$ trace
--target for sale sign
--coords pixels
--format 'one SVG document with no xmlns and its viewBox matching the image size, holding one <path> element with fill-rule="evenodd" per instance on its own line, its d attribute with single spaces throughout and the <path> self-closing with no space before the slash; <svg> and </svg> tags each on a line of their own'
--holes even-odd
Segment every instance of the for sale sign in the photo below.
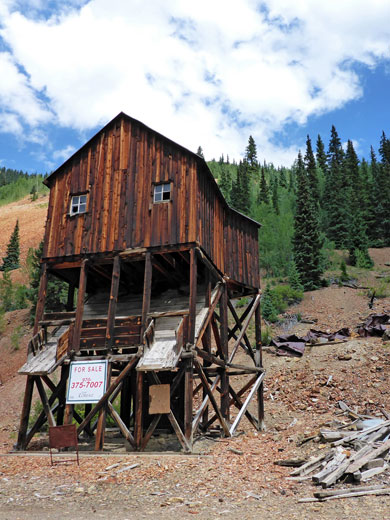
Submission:
<svg viewBox="0 0 390 520">
<path fill-rule="evenodd" d="M 107 375 L 107 360 L 101 360 L 97 361 L 83 361 L 71 362 L 66 403 L 68 404 L 85 403 L 95 403 L 99 401 L 104 394 L 106 389 Z"/>
</svg>

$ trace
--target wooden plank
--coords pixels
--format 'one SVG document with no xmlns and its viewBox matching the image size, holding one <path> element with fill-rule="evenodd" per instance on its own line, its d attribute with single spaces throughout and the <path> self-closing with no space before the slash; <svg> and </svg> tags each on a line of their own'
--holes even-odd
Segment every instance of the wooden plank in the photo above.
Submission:
<svg viewBox="0 0 390 520">
<path fill-rule="evenodd" d="M 79 284 L 77 300 L 76 314 L 76 318 L 74 326 L 72 343 L 72 347 L 75 352 L 79 354 L 80 346 L 80 341 L 82 324 L 84 307 L 84 303 L 85 295 L 87 280 L 87 264 L 88 260 L 84 259 L 81 266 L 80 271 Z"/>
<path fill-rule="evenodd" d="M 106 332 L 105 336 L 106 342 L 106 347 L 109 352 L 111 351 L 114 341 L 114 336 L 115 318 L 118 296 L 119 285 L 120 277 L 120 257 L 116 256 L 113 263 L 112 278 L 108 311 Z"/>
<path fill-rule="evenodd" d="M 190 344 L 194 344 L 195 338 L 195 332 L 196 310 L 197 288 L 197 260 L 195 247 L 190 250 L 190 285 L 189 308 L 188 336 L 188 340 Z"/>
<path fill-rule="evenodd" d="M 38 299 L 36 309 L 34 325 L 33 332 L 34 337 L 38 332 L 39 323 L 42 319 L 44 313 L 44 309 L 46 298 L 48 277 L 47 268 L 47 263 L 43 263 L 41 267 L 40 285 L 39 286 Z"/>
<path fill-rule="evenodd" d="M 140 334 L 142 342 L 144 332 L 146 328 L 147 315 L 148 315 L 150 307 L 151 292 L 152 274 L 152 262 L 151 253 L 147 252 L 145 255 L 145 265 L 144 280 L 143 297 L 142 306 L 141 329 Z"/>
<path fill-rule="evenodd" d="M 56 426 L 56 423 L 52 412 L 48 401 L 47 395 L 45 391 L 41 380 L 39 376 L 35 376 L 35 381 L 40 396 L 44 411 L 46 415 L 49 425 L 50 426 Z"/>
<path fill-rule="evenodd" d="M 34 380 L 33 376 L 27 376 L 25 389 L 20 422 L 18 437 L 16 447 L 19 450 L 24 450 L 27 444 L 26 439 L 27 431 L 32 399 L 33 391 Z"/>
<path fill-rule="evenodd" d="M 134 436 L 135 444 L 137 449 L 141 449 L 142 445 L 143 429 L 143 377 L 144 377 L 142 372 L 136 372 L 136 382 L 135 405 L 135 415 L 134 432 Z"/>
<path fill-rule="evenodd" d="M 117 424 L 126 440 L 134 447 L 136 447 L 135 441 L 134 438 L 128 429 L 128 428 L 125 423 L 121 418 L 119 414 L 118 414 L 113 406 L 109 400 L 107 403 L 109 411 L 110 414 Z"/>
<path fill-rule="evenodd" d="M 256 309 L 260 303 L 260 294 L 257 294 L 254 298 L 249 312 L 242 326 L 242 328 L 235 343 L 233 347 L 229 358 L 230 363 L 233 359 L 240 343 L 252 317 Z"/>
<path fill-rule="evenodd" d="M 258 389 L 264 378 L 265 375 L 264 371 L 258 378 L 256 382 L 253 386 L 248 396 L 240 410 L 237 416 L 230 429 L 230 435 L 233 435 L 237 428 L 249 404 L 255 393 Z"/>
<path fill-rule="evenodd" d="M 196 370 L 199 375 L 203 385 L 208 395 L 210 401 L 218 418 L 221 425 L 226 436 L 231 436 L 230 433 L 229 428 L 220 410 L 213 394 L 209 386 L 207 379 L 199 362 L 195 357 L 194 361 L 194 365 Z"/>
<path fill-rule="evenodd" d="M 227 287 L 225 283 L 222 289 L 222 295 L 220 301 L 220 333 L 221 343 L 223 354 L 225 359 L 228 359 L 229 355 L 228 348 L 228 300 Z M 225 369 L 221 375 L 221 412 L 224 418 L 229 422 L 229 379 Z"/>
</svg>

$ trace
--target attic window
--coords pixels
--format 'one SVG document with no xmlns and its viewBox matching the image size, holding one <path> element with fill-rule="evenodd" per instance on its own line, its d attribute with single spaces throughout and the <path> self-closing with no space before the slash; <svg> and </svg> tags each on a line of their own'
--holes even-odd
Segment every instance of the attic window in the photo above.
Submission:
<svg viewBox="0 0 390 520">
<path fill-rule="evenodd" d="M 72 196 L 71 202 L 70 213 L 71 216 L 83 213 L 87 212 L 86 211 L 87 195 L 85 194 L 83 195 L 78 195 Z"/>
<path fill-rule="evenodd" d="M 161 184 L 155 185 L 154 190 L 154 194 L 153 201 L 154 203 L 165 202 L 171 200 L 171 184 L 169 183 L 163 183 L 165 184 Z"/>
</svg>

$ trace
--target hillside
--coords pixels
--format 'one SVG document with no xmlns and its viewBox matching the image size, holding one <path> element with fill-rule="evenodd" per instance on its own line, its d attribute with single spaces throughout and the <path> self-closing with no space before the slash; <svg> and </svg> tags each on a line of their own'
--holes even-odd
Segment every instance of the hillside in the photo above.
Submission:
<svg viewBox="0 0 390 520">
<path fill-rule="evenodd" d="M 239 435 L 231 439 L 218 439 L 199 446 L 200 455 L 191 457 L 178 454 L 127 454 L 123 451 L 103 457 L 83 457 L 80 469 L 73 465 L 50 468 L 48 454 L 25 457 L 7 456 L 16 440 L 25 381 L 16 371 L 25 361 L 27 343 L 31 336 L 27 309 L 5 313 L 6 327 L 0 338 L 0 476 L 7 482 L 0 495 L 0 518 L 15 518 L 27 513 L 31 519 L 50 518 L 64 512 L 57 486 L 62 486 L 73 507 L 78 507 L 79 518 L 89 518 L 92 496 L 105 513 L 120 516 L 125 508 L 130 513 L 137 506 L 138 518 L 145 518 L 158 508 L 161 518 L 170 518 L 176 514 L 186 518 L 212 519 L 223 511 L 226 518 L 257 518 L 266 514 L 271 518 L 335 519 L 353 515 L 357 518 L 385 519 L 390 503 L 389 497 L 365 497 L 351 502 L 344 508 L 334 502 L 323 504 L 297 504 L 297 499 L 312 495 L 313 487 L 310 481 L 294 482 L 287 480 L 290 469 L 273 465 L 275 460 L 304 458 L 322 448 L 313 441 L 300 445 L 302 439 L 311 437 L 324 425 L 332 425 L 336 419 L 341 420 L 338 402 L 343 401 L 354 410 L 380 418 L 390 411 L 390 395 L 388 391 L 390 372 L 389 344 L 378 338 L 359 338 L 354 332 L 347 342 L 306 348 L 303 358 L 289 358 L 276 356 L 273 348 L 265 348 L 264 364 L 267 371 L 265 387 L 266 433 L 256 433 L 246 419 L 241 423 Z M 287 310 L 283 323 L 273 327 L 273 334 L 289 332 L 303 335 L 311 328 L 334 331 L 346 326 L 353 331 L 371 312 L 390 312 L 390 248 L 368 250 L 376 265 L 370 270 L 347 267 L 359 286 L 383 288 L 383 298 L 375 300 L 373 310 L 369 309 L 368 290 L 335 285 L 305 293 L 303 301 Z M 28 198 L 0 209 L 0 217 L 3 227 L 0 239 L 0 250 L 3 254 L 17 217 L 20 225 L 22 264 L 30 247 L 36 247 L 43 235 L 47 204 L 46 197 L 33 202 Z M 131 470 L 117 475 L 104 469 L 118 463 L 137 465 Z M 390 474 L 384 473 L 369 483 L 390 485 Z M 23 268 L 12 273 L 13 279 L 25 280 L 26 273 Z M 41 450 L 46 441 L 38 439 L 32 443 L 32 449 Z M 17 347 L 11 345 L 11 337 L 17 328 L 19 332 Z M 336 270 L 325 274 L 334 279 L 340 274 Z M 298 315 L 303 321 L 289 319 Z"/>
<path fill-rule="evenodd" d="M 4 257 L 9 240 L 15 226 L 16 221 L 19 220 L 20 245 L 20 253 L 21 269 L 11 272 L 11 276 L 14 281 L 22 282 L 26 283 L 26 273 L 24 268 L 29 248 L 37 248 L 44 235 L 44 229 L 48 203 L 49 198 L 47 194 L 39 197 L 36 201 L 32 201 L 30 196 L 4 206 L 0 206 L 0 220 L 1 224 L 0 243 L 0 260 Z"/>
</svg>

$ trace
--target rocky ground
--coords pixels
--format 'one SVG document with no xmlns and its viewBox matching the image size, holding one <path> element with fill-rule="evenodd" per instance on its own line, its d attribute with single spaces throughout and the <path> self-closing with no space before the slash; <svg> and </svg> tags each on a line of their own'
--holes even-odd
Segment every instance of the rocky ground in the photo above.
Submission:
<svg viewBox="0 0 390 520">
<path fill-rule="evenodd" d="M 231 519 L 253 519 L 261 517 L 284 519 L 342 519 L 352 517 L 365 520 L 390 518 L 390 496 L 370 496 L 319 503 L 297 503 L 300 498 L 313 496 L 314 487 L 310 481 L 300 482 L 287 480 L 291 469 L 275 465 L 276 460 L 307 457 L 329 447 L 324 444 L 311 441 L 301 444 L 301 440 L 315 435 L 322 426 L 332 424 L 333 420 L 346 421 L 337 403 L 341 400 L 359 412 L 382 418 L 390 408 L 389 378 L 390 372 L 390 345 L 379 338 L 360 338 L 354 333 L 348 342 L 307 348 L 302 358 L 277 357 L 269 348 L 264 352 L 264 363 L 267 371 L 265 387 L 266 432 L 255 432 L 249 423 L 243 420 L 237 436 L 230 439 L 219 438 L 196 442 L 198 454 L 188 456 L 178 452 L 137 454 L 107 452 L 100 456 L 83 453 L 79 467 L 75 464 L 64 464 L 51 467 L 48 453 L 10 454 L 15 441 L 24 381 L 2 362 L 3 384 L 0 389 L 0 519 L 86 518 L 115 516 L 124 519 L 180 516 L 186 518 L 214 519 L 223 517 Z M 334 331 L 342 327 L 355 328 L 370 312 L 366 290 L 333 286 L 306 294 L 302 303 L 288 310 L 289 314 L 299 313 L 304 320 L 317 320 L 314 325 L 300 322 L 290 325 L 288 332 L 304 333 L 311 327 Z M 389 250 L 375 252 L 376 268 L 360 280 L 361 285 L 371 285 L 390 268 L 384 265 L 390 261 Z M 23 364 L 22 350 L 5 355 L 6 342 L 3 338 L 0 348 L 7 365 Z M 374 311 L 390 311 L 390 298 L 375 301 Z M 390 485 L 390 474 L 383 473 L 368 483 Z M 37 440 L 34 449 L 41 449 L 45 442 Z M 17 314 L 10 319 L 24 321 L 22 315 Z"/>
</svg>

